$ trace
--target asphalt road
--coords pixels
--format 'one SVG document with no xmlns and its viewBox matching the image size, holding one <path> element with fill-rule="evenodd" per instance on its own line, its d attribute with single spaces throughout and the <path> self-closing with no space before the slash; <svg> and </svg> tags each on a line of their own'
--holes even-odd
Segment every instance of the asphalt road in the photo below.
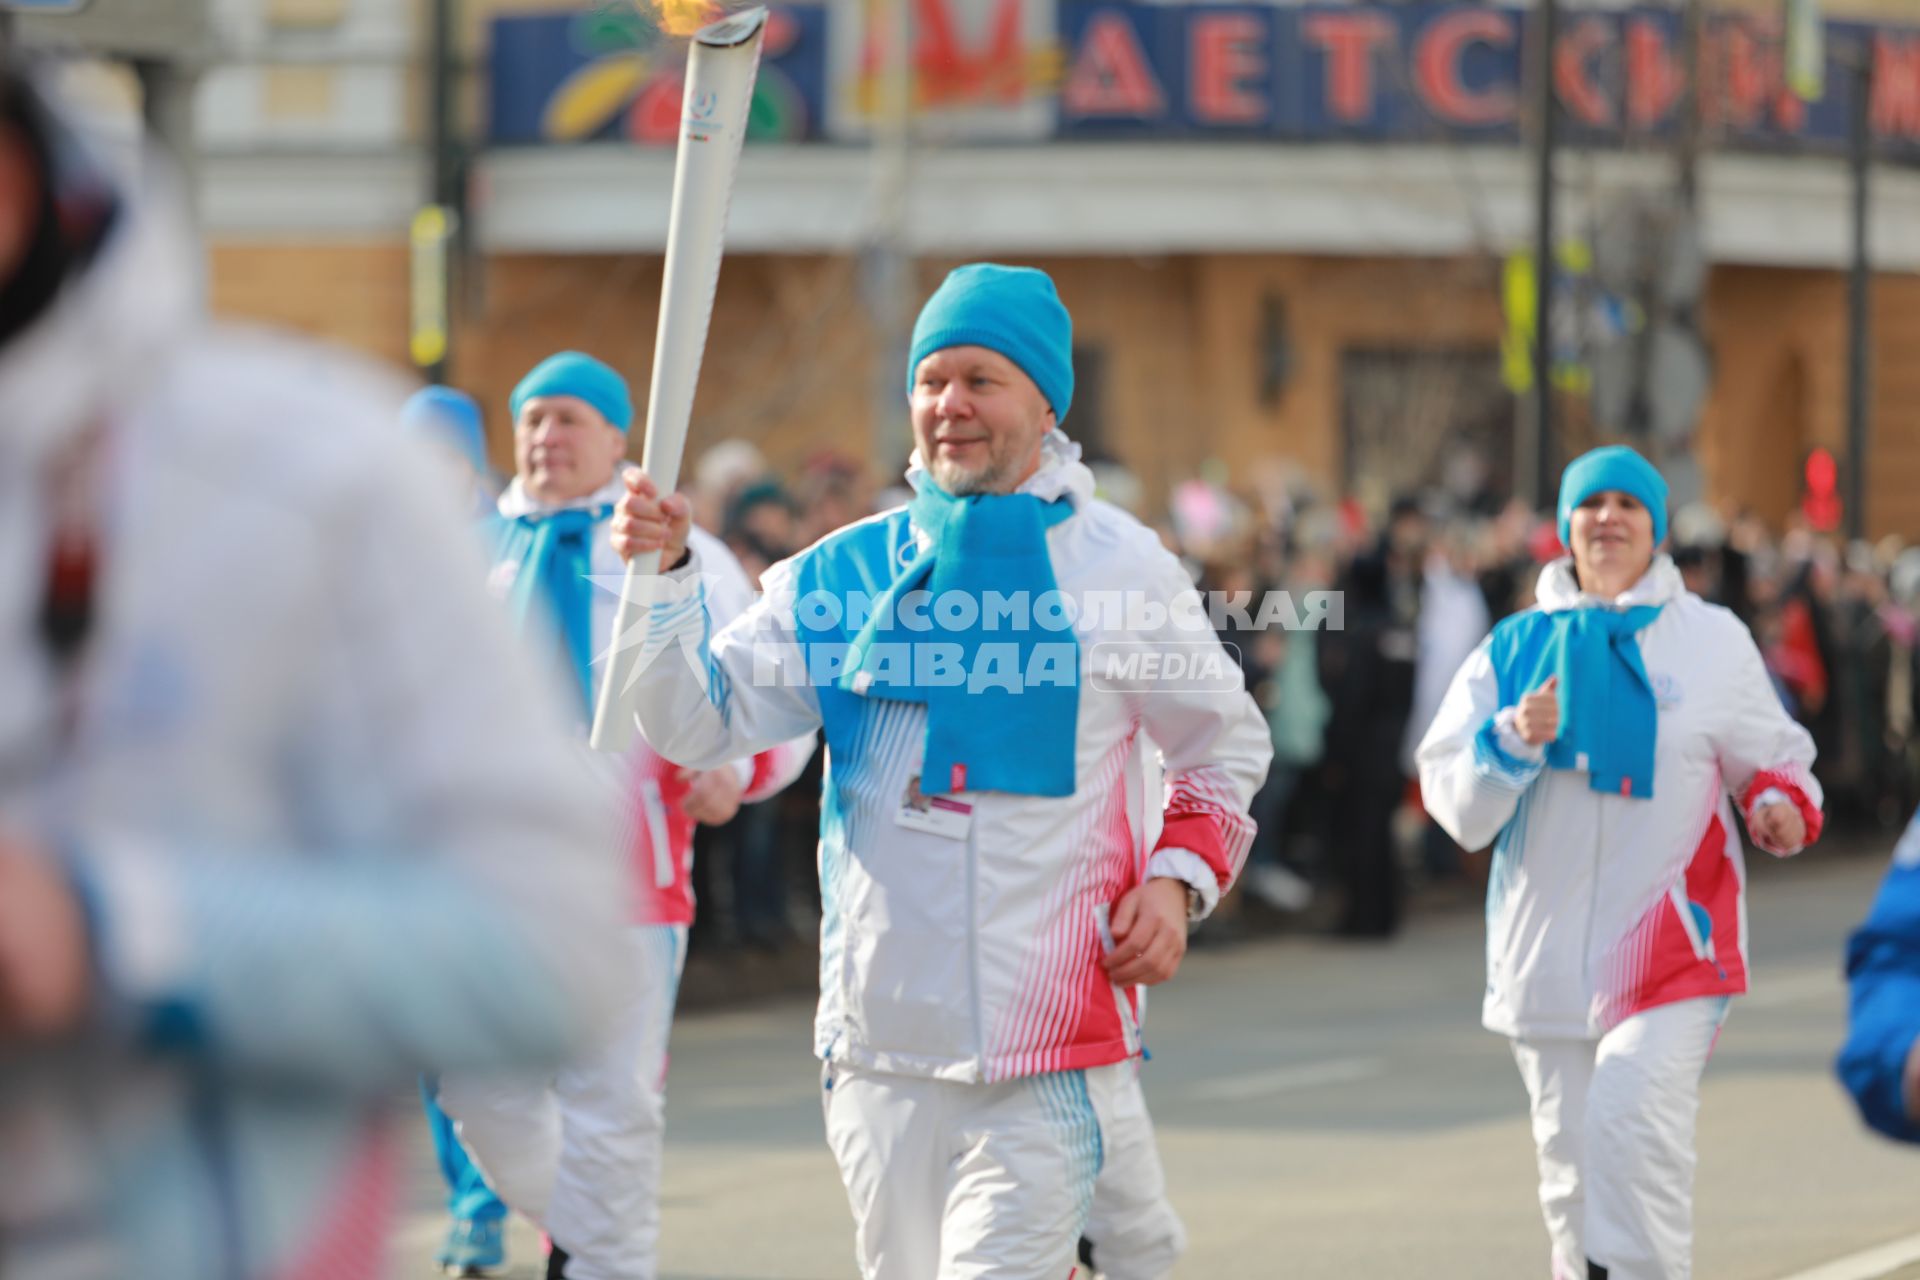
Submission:
<svg viewBox="0 0 1920 1280">
<path fill-rule="evenodd" d="M 1396 943 L 1376 948 L 1301 937 L 1197 952 L 1152 1004 L 1146 1084 L 1175 1201 L 1193 1236 L 1182 1277 L 1470 1278 L 1545 1277 L 1547 1245 L 1536 1209 L 1524 1092 L 1503 1041 L 1477 1028 L 1483 922 L 1472 909 L 1425 915 Z M 1920 1155 L 1871 1138 L 1857 1123 L 1829 1068 L 1844 1027 L 1843 939 L 1869 903 L 1885 859 L 1872 850 L 1756 867 L 1751 902 L 1755 992 L 1737 1003 L 1703 1085 L 1695 1274 L 1703 1280 L 1859 1280 L 1920 1274 Z M 850 1216 L 821 1133 L 817 1066 L 808 1054 L 810 1000 L 777 1000 L 751 1009 L 683 1016 L 674 1033 L 664 1207 L 664 1280 L 842 1280 L 853 1275 Z M 434 1274 L 428 1261 L 443 1225 L 423 1138 L 395 1273 L 404 1280 Z M 514 1278 L 540 1276 L 534 1234 L 518 1225 L 512 1238 Z"/>
</svg>

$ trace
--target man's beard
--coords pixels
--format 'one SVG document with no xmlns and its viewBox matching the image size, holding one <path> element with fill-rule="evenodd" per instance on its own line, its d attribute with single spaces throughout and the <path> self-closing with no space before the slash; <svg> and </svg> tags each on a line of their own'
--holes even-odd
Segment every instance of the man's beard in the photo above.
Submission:
<svg viewBox="0 0 1920 1280">
<path fill-rule="evenodd" d="M 928 469 L 942 490 L 952 497 L 962 497 L 986 494 L 1003 494 L 1012 492 L 1010 460 L 994 452 L 982 465 L 970 469 L 961 467 L 951 461 L 936 459 Z"/>
</svg>

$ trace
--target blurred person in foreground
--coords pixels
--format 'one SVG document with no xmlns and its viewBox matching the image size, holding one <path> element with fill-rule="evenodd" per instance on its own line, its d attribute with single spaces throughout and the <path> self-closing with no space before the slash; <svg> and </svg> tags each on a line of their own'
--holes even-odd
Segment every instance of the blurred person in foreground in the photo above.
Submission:
<svg viewBox="0 0 1920 1280">
<path fill-rule="evenodd" d="M 422 1070 L 532 1067 L 570 1054 L 611 1007 L 620 876 L 605 852 L 608 824 L 566 761 L 561 722 L 476 581 L 479 559 L 424 451 L 393 441 L 399 394 L 371 372 L 302 344 L 213 326 L 198 311 L 195 246 L 164 189 L 101 177 L 77 131 L 19 69 L 0 61 L 0 908 L 0 1273 L 39 1280 L 369 1278 L 385 1273 L 386 1231 L 403 1170 L 388 1104 Z"/>
<path fill-rule="evenodd" d="M 511 395 L 516 471 L 484 532 L 494 555 L 489 585 L 558 673 L 579 740 L 572 761 L 594 784 L 600 810 L 620 823 L 605 852 L 631 862 L 633 881 L 623 948 L 616 960 L 621 996 L 587 1050 L 556 1072 L 528 1075 L 443 1074 L 439 1097 L 465 1146 L 503 1200 L 541 1226 L 551 1237 L 548 1280 L 650 1280 L 656 1270 L 668 1038 L 695 904 L 690 885 L 693 828 L 732 821 L 742 802 L 776 793 L 798 773 L 812 749 L 811 735 L 705 770 L 681 769 L 638 741 L 623 755 L 591 751 L 584 742 L 606 666 L 593 667 L 594 636 L 611 636 L 621 567 L 607 536 L 634 414 L 629 387 L 617 371 L 587 354 L 568 351 L 545 359 L 522 379 Z M 716 620 L 731 620 L 754 598 L 745 575 L 719 540 L 702 531 L 692 536 L 701 551 L 705 586 Z M 497 1265 L 497 1251 L 462 1252 L 463 1226 L 457 1219 L 442 1256 Z"/>
<path fill-rule="evenodd" d="M 1732 998 L 1747 989 L 1745 870 L 1730 795 L 1757 844 L 1780 857 L 1818 838 L 1823 821 L 1811 739 L 1775 698 L 1753 638 L 1733 614 L 1686 591 L 1670 557 L 1656 552 L 1666 535 L 1667 482 L 1635 451 L 1614 445 L 1582 455 L 1564 470 L 1558 506 L 1560 539 L 1572 552 L 1543 569 L 1532 609 L 1502 621 L 1462 666 L 1418 752 L 1427 809 L 1465 848 L 1496 847 L 1490 872 L 1485 1027 L 1508 1038 L 1531 1100 L 1543 1208 L 1556 1280 L 1684 1280 L 1691 1273 L 1694 1140 L 1700 1080 Z"/>
<path fill-rule="evenodd" d="M 1848 1035 L 1836 1063 L 1840 1078 L 1855 1101 L 1863 1120 L 1879 1133 L 1904 1142 L 1920 1143 L 1920 813 L 1916 813 L 1896 846 L 1888 874 L 1866 920 L 1850 939 L 1846 957 L 1851 997 Z"/>
<path fill-rule="evenodd" d="M 1270 754 L 1264 727 L 1179 565 L 1144 525 L 1092 497 L 1093 476 L 1060 426 L 1072 403 L 1071 320 L 1049 277 L 1034 269 L 974 263 L 952 272 L 919 314 L 904 380 L 915 443 L 912 502 L 842 529 L 765 574 L 766 595 L 729 627 L 715 628 L 686 578 L 701 566 L 687 542 L 687 503 L 634 476 L 613 530 L 623 556 L 659 549 L 667 572 L 648 645 L 667 649 L 639 673 L 641 729 L 665 755 L 705 767 L 824 726 L 827 756 L 819 855 L 824 912 L 816 1037 L 826 1128 L 855 1215 L 857 1263 L 867 1280 L 976 1276 L 1054 1278 L 1071 1273 L 1110 1139 L 1117 1165 L 1144 1179 L 1159 1168 L 1151 1146 L 1115 1140 L 1147 1126 L 1129 1061 L 1140 1053 L 1136 988 L 1171 979 L 1186 953 L 1187 931 L 1231 885 L 1254 835 L 1246 809 Z M 1168 654 L 1177 636 L 1229 679 L 1202 689 L 1088 661 L 1105 645 Z M 1159 841 L 1147 845 L 1139 815 L 1148 804 L 1165 813 Z M 1166 786 L 1147 791 L 1143 757 L 1163 752 Z M 1136 607 L 1089 612 L 1095 591 Z"/>
</svg>

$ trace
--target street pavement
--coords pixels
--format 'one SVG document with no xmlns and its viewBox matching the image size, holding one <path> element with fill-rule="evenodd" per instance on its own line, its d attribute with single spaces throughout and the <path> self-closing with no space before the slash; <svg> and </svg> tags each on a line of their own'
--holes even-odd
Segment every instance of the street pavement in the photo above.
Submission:
<svg viewBox="0 0 1920 1280">
<path fill-rule="evenodd" d="M 1504 1041 L 1478 1028 L 1483 924 L 1477 909 L 1426 912 L 1392 945 L 1349 944 L 1298 936 L 1193 951 L 1176 981 L 1153 994 L 1144 1079 L 1175 1201 L 1193 1239 L 1180 1276 L 1346 1280 L 1545 1280 L 1547 1245 L 1537 1212 L 1524 1092 Z M 1830 1070 L 1844 1027 L 1843 939 L 1868 906 L 1886 857 L 1871 847 L 1755 866 L 1751 904 L 1755 992 L 1736 1004 L 1703 1085 L 1695 1274 L 1701 1280 L 1861 1280 L 1920 1275 L 1920 1154 L 1879 1141 L 1861 1129 Z M 821 1131 L 818 1064 L 808 1054 L 811 1001 L 784 998 L 743 1010 L 682 1016 L 674 1031 L 663 1213 L 663 1280 L 846 1280 L 853 1275 L 850 1216 Z M 426 1277 L 443 1222 L 423 1135 L 394 1273 L 401 1280 Z M 514 1280 L 541 1276 L 535 1234 L 517 1224 L 512 1239 Z"/>
</svg>

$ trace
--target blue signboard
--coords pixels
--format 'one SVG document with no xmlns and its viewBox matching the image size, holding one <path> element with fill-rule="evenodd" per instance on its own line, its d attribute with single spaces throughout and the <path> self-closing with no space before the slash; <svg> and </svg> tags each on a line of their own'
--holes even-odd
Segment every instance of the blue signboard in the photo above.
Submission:
<svg viewBox="0 0 1920 1280">
<path fill-rule="evenodd" d="M 956 14 L 987 14 L 998 40 L 1044 9 L 1056 34 L 1053 48 L 996 49 L 995 58 L 1055 66 L 1058 75 L 1019 90 L 1049 100 L 1037 140 L 1232 138 L 1317 142 L 1518 142 L 1529 111 L 1524 75 L 1532 11 L 1475 4 L 1166 4 L 1103 0 L 917 0 L 916 57 L 922 88 L 955 84 L 954 67 L 979 62 L 980 50 L 953 48 Z M 1920 161 L 1920 28 L 1828 23 L 1826 97 L 1808 104 L 1788 92 L 1779 25 L 1751 15 L 1720 14 L 1706 21 L 1703 39 L 1704 127 L 1708 146 L 1725 149 L 1843 151 L 1856 80 L 1844 61 L 1863 49 L 1875 60 L 1872 117 L 1882 157 Z M 679 79 L 670 41 L 639 48 L 603 7 L 589 14 L 497 18 L 493 38 L 493 142 L 522 144 L 620 137 L 667 143 L 676 135 Z M 1673 137 L 1682 105 L 1681 33 L 1671 7 L 1568 14 L 1554 52 L 1555 85 L 1575 145 L 1639 145 Z M 756 103 L 752 137 L 821 139 L 826 103 L 856 100 L 874 54 L 861 36 L 831 41 L 840 60 L 829 59 L 829 9 L 818 3 L 775 8 Z M 857 6 L 834 8 L 831 21 L 859 21 Z M 1004 95 L 998 78 L 972 77 Z"/>
<path fill-rule="evenodd" d="M 1530 11 L 1467 4 L 1165 7 L 1096 0 L 1061 0 L 1059 9 L 1065 70 L 1059 95 L 1058 136 L 1147 138 L 1256 136 L 1299 141 L 1517 141 L 1528 112 L 1523 77 Z M 1717 144 L 1745 149 L 1841 149 L 1846 142 L 1854 78 L 1836 63 L 1851 47 L 1870 49 L 1876 61 L 1874 121 L 1884 152 L 1920 157 L 1920 29 L 1876 28 L 1850 23 L 1829 23 L 1827 96 L 1806 104 L 1786 91 L 1781 41 L 1775 29 L 1751 17 L 1718 14 L 1706 26 L 1706 130 Z M 1597 146 L 1668 138 L 1677 129 L 1681 90 L 1680 30 L 1670 9 L 1570 14 L 1555 51 L 1556 90 L 1573 140 Z"/>
<path fill-rule="evenodd" d="M 678 139 L 686 41 L 667 40 L 628 11 L 603 8 L 588 12 L 498 17 L 492 28 L 490 141 L 504 146 L 620 139 L 666 145 Z M 821 5 L 795 4 L 771 8 L 750 117 L 749 139 L 798 141 L 821 137 L 826 88 L 826 13 Z"/>
</svg>

